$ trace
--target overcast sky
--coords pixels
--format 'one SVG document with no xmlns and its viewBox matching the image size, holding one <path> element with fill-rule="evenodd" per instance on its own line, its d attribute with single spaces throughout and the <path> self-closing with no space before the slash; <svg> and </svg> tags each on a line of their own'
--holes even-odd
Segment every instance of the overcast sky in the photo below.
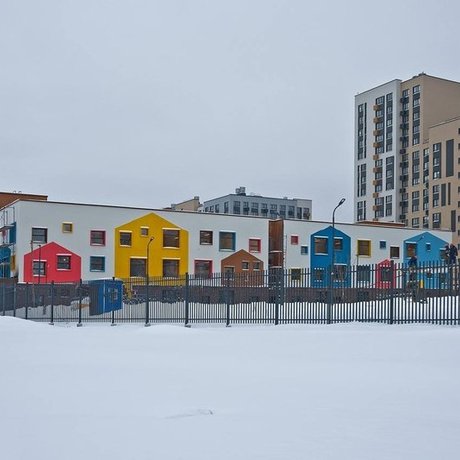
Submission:
<svg viewBox="0 0 460 460">
<path fill-rule="evenodd" d="M 336 214 L 336 221 L 353 221 L 353 115 L 355 94 L 396 78 L 407 79 L 421 72 L 460 81 L 459 38 L 460 1 L 456 0 L 375 2 L 362 0 L 318 2 L 303 0 L 184 0 L 0 0 L 0 146 L 2 176 L 0 190 L 47 194 L 51 200 L 128 205 L 160 208 L 198 195 L 202 201 L 234 192 L 237 186 L 267 196 L 313 199 L 313 219 L 329 221 L 333 208 L 343 196 L 348 201 Z"/>
</svg>

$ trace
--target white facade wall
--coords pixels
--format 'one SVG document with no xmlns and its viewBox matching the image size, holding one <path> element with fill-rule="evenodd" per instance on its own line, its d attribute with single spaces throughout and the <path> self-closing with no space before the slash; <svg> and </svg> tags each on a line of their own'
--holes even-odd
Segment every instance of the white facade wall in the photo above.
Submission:
<svg viewBox="0 0 460 460">
<path fill-rule="evenodd" d="M 94 205 L 48 202 L 19 201 L 7 208 L 9 212 L 13 207 L 17 224 L 15 250 L 19 281 L 23 281 L 23 256 L 31 251 L 31 227 L 43 227 L 48 229 L 48 242 L 55 242 L 82 257 L 82 279 L 87 280 L 114 276 L 114 228 L 150 213 L 154 213 L 175 224 L 189 232 L 189 272 L 194 274 L 194 261 L 199 259 L 212 260 L 214 272 L 220 272 L 220 261 L 234 252 L 219 251 L 219 231 L 236 232 L 236 243 L 235 252 L 241 249 L 248 251 L 249 238 L 259 238 L 261 242 L 261 253 L 254 253 L 268 269 L 269 237 L 268 231 L 269 219 L 254 217 L 160 210 Z M 351 264 L 374 264 L 390 257 L 390 246 L 400 247 L 400 258 L 394 262 L 403 262 L 403 242 L 424 232 L 424 229 L 417 229 L 336 223 L 336 229 L 351 237 Z M 285 268 L 309 268 L 312 254 L 311 235 L 330 226 L 330 222 L 284 220 L 284 247 L 285 251 L 284 264 Z M 88 271 L 90 256 L 104 256 L 106 261 L 106 270 L 105 274 Z M 90 230 L 106 230 L 106 245 L 102 247 L 90 245 Z M 371 257 L 356 257 L 356 251 L 358 239 L 371 241 Z M 214 242 L 212 246 L 199 244 L 200 230 L 210 230 L 214 232 Z M 448 231 L 430 231 L 430 233 L 446 241 L 452 241 L 452 233 Z M 73 226 L 73 233 L 62 233 L 62 222 L 71 222 Z M 298 245 L 291 245 L 291 235 L 298 235 Z M 308 246 L 308 255 L 301 255 L 301 246 Z M 380 241 L 386 241 L 386 249 L 380 249 Z"/>
<path fill-rule="evenodd" d="M 220 261 L 234 252 L 227 251 L 219 251 L 219 231 L 236 232 L 235 252 L 242 250 L 249 251 L 249 238 L 256 238 L 261 239 L 261 252 L 252 254 L 263 261 L 265 268 L 268 264 L 268 231 L 269 219 L 258 217 L 227 215 L 204 213 L 175 212 L 163 210 L 155 211 L 155 213 L 164 218 L 189 231 L 189 272 L 194 273 L 194 260 L 213 260 L 213 272 L 220 272 Z M 200 230 L 209 230 L 213 231 L 214 245 L 199 245 L 200 237 Z"/>
<path fill-rule="evenodd" d="M 375 149 L 374 145 L 375 139 L 374 133 L 375 125 L 374 119 L 375 115 L 374 106 L 377 98 L 391 94 L 393 99 L 392 136 L 392 151 L 385 151 L 378 156 L 383 160 L 382 177 L 383 175 L 383 188 L 378 196 L 384 199 L 388 196 L 392 196 L 392 211 L 391 215 L 385 215 L 378 220 L 393 222 L 398 222 L 399 201 L 398 200 L 399 180 L 400 120 L 400 113 L 401 80 L 394 80 L 357 95 L 355 99 L 354 174 L 355 179 L 354 184 L 354 222 L 358 221 L 358 214 L 357 205 L 358 201 L 366 201 L 366 220 L 371 221 L 374 217 L 374 212 L 373 207 L 375 203 L 373 181 L 375 177 L 373 170 L 375 166 L 374 153 L 375 155 Z M 358 117 L 359 119 L 358 107 L 362 104 L 366 104 L 367 109 L 366 114 L 364 138 L 366 150 L 366 158 L 358 160 Z M 386 172 L 385 165 L 385 159 L 390 156 L 394 156 L 394 188 L 391 190 L 386 190 L 385 183 Z M 366 164 L 367 181 L 366 179 L 366 196 L 358 196 L 358 165 Z M 386 135 L 387 118 L 385 113 L 384 122 Z"/>
<path fill-rule="evenodd" d="M 351 241 L 351 245 L 350 264 L 376 264 L 386 259 L 390 259 L 390 246 L 396 246 L 400 248 L 400 259 L 392 259 L 397 263 L 402 263 L 404 254 L 403 241 L 413 238 L 416 242 L 416 237 L 425 232 L 425 229 L 417 229 L 358 224 L 336 223 L 334 228 L 338 231 L 341 231 L 350 237 Z M 330 222 L 307 222 L 285 221 L 284 231 L 285 251 L 285 266 L 289 268 L 305 268 L 310 267 L 310 259 L 313 249 L 311 246 L 311 235 L 330 226 Z M 358 240 L 371 240 L 371 257 L 357 256 L 357 248 Z M 452 232 L 439 230 L 440 231 L 430 230 L 429 233 L 443 240 L 450 242 L 452 241 Z M 299 235 L 299 245 L 290 245 L 291 235 Z M 308 245 L 308 255 L 301 255 L 301 245 Z M 380 241 L 386 241 L 386 249 L 380 249 Z"/>
<path fill-rule="evenodd" d="M 20 201 L 13 204 L 17 226 L 16 265 L 19 270 L 20 281 L 22 281 L 23 271 L 21 266 L 25 254 L 31 251 L 31 235 L 32 227 L 43 227 L 48 229 L 48 242 L 54 241 L 82 257 L 82 278 L 86 280 L 101 278 L 102 273 L 89 272 L 89 261 L 91 256 L 104 256 L 106 263 L 106 271 L 102 277 L 111 277 L 114 273 L 114 228 L 150 213 L 154 213 L 189 231 L 189 272 L 194 273 L 194 261 L 200 259 L 213 260 L 213 271 L 220 271 L 220 261 L 230 255 L 230 251 L 219 251 L 219 231 L 230 231 L 236 233 L 235 252 L 241 249 L 248 251 L 249 238 L 261 238 L 261 253 L 253 253 L 268 266 L 268 219 L 237 216 L 149 209 L 67 203 Z M 106 246 L 90 246 L 90 230 L 106 230 Z M 200 230 L 210 230 L 214 232 L 214 242 L 212 246 L 199 244 Z M 73 226 L 73 233 L 62 233 L 62 222 L 71 222 Z"/>
</svg>

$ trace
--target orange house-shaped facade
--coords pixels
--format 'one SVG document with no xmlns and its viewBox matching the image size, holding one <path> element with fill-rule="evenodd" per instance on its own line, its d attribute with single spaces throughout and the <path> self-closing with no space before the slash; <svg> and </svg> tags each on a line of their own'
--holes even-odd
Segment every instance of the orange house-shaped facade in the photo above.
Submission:
<svg viewBox="0 0 460 460">
<path fill-rule="evenodd" d="M 263 261 L 252 254 L 244 250 L 240 250 L 221 260 L 221 270 L 223 281 L 230 279 L 244 283 L 244 284 L 257 285 L 263 284 L 263 272 L 264 268 Z"/>
</svg>

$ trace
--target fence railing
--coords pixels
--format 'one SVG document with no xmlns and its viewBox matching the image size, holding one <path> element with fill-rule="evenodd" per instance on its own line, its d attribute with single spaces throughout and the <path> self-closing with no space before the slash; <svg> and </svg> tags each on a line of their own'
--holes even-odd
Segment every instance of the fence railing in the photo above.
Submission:
<svg viewBox="0 0 460 460">
<path fill-rule="evenodd" d="M 325 324 L 351 321 L 393 323 L 409 323 L 460 324 L 459 298 L 459 266 L 440 263 L 423 264 L 416 268 L 402 264 L 385 263 L 376 265 L 322 267 L 311 269 L 274 269 L 263 272 L 222 273 L 205 276 L 187 275 L 177 278 L 135 278 L 114 281 L 120 285 L 120 290 L 93 282 L 35 284 L 17 283 L 12 280 L 0 280 L 0 314 L 53 323 L 58 321 L 82 323 L 92 321 L 118 323 L 127 322 L 164 323 L 182 323 L 186 325 L 197 323 L 247 324 L 251 323 L 270 324 L 305 323 Z M 100 307 L 110 296 L 109 308 Z"/>
</svg>

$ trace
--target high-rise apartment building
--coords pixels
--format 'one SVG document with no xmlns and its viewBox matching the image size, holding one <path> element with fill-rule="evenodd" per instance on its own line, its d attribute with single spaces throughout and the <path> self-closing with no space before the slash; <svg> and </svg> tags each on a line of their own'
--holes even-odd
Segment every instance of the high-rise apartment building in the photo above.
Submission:
<svg viewBox="0 0 460 460">
<path fill-rule="evenodd" d="M 460 195 L 460 83 L 431 76 L 422 73 L 406 81 L 394 80 L 359 94 L 355 98 L 355 165 L 354 214 L 355 221 L 375 221 L 400 222 L 410 227 L 419 228 L 448 229 L 453 231 L 460 240 Z"/>
</svg>

